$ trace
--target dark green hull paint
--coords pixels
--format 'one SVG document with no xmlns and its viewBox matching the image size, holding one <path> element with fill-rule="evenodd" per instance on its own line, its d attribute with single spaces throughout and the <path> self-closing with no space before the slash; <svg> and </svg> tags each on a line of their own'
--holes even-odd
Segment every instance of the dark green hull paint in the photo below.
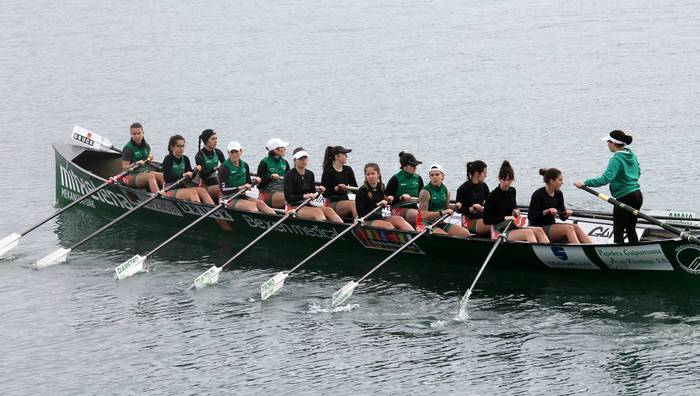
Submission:
<svg viewBox="0 0 700 396">
<path fill-rule="evenodd" d="M 692 280 L 696 274 L 691 265 L 700 261 L 700 246 L 690 245 L 678 239 L 668 239 L 634 245 L 597 245 L 575 246 L 559 244 L 546 245 L 521 243 L 504 243 L 493 256 L 490 266 L 511 267 L 521 272 L 554 271 L 575 275 L 585 271 L 589 273 L 631 273 L 670 276 Z M 105 175 L 118 173 L 118 158 L 111 154 L 91 152 L 72 146 L 55 145 L 56 177 L 56 197 L 59 204 L 64 205 L 103 182 L 104 178 L 80 166 L 79 162 L 90 162 L 90 167 Z M 434 235 L 420 238 L 412 248 L 398 256 L 392 266 L 411 263 L 447 268 L 458 266 L 476 268 L 482 263 L 493 245 L 493 241 L 479 238 L 463 239 Z M 210 218 L 199 223 L 190 233 L 215 240 L 220 244 L 239 247 L 253 239 L 281 217 L 223 208 Z M 413 233 L 364 228 L 346 235 L 327 250 L 340 262 L 354 260 L 372 266 L 413 235 Z M 281 247 L 286 251 L 293 250 L 302 258 L 344 229 L 345 225 L 290 218 L 259 243 L 260 249 L 272 250 Z M 133 215 L 129 221 L 158 227 L 158 235 L 165 239 L 210 209 L 208 205 L 183 202 L 168 198 L 159 198 Z M 110 186 L 84 203 L 83 207 L 108 218 L 114 218 L 149 196 L 143 192 L 118 184 Z"/>
</svg>

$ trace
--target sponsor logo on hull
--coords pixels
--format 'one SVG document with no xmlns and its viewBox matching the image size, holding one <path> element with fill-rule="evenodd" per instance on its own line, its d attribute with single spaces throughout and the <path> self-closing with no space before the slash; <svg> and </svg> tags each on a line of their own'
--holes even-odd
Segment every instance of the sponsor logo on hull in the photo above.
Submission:
<svg viewBox="0 0 700 396">
<path fill-rule="evenodd" d="M 675 256 L 677 261 L 681 268 L 690 273 L 696 275 L 700 274 L 700 248 L 696 245 L 687 244 L 677 247 L 675 250 L 676 255 Z"/>
<path fill-rule="evenodd" d="M 285 233 L 313 237 L 327 239 L 333 239 L 338 233 L 334 228 L 326 229 L 322 228 L 317 225 L 309 226 L 304 226 L 296 224 L 289 224 L 281 223 L 274 231 Z M 242 216 L 250 228 L 266 230 L 277 222 L 279 219 L 271 220 L 265 220 L 252 217 L 244 214 Z"/>
<path fill-rule="evenodd" d="M 93 190 L 97 187 L 91 180 L 87 180 L 81 177 L 72 170 L 60 165 L 61 197 L 75 201 L 81 196 Z M 103 189 L 82 202 L 83 205 L 95 208 L 94 200 L 111 206 L 123 209 L 130 209 L 134 207 L 123 194 L 117 194 L 106 189 Z"/>
<path fill-rule="evenodd" d="M 600 268 L 591 261 L 586 255 L 582 246 L 556 246 L 534 245 L 533 250 L 541 262 L 551 268 L 574 269 L 580 269 L 599 270 Z"/>
<path fill-rule="evenodd" d="M 611 269 L 645 270 L 668 271 L 673 271 L 673 267 L 665 255 L 659 244 L 651 244 L 649 245 L 640 245 L 601 247 L 596 247 L 596 251 L 600 259 Z"/>
<path fill-rule="evenodd" d="M 394 251 L 407 243 L 413 236 L 412 234 L 408 234 L 386 230 L 360 228 L 352 231 L 355 236 L 365 248 L 385 250 L 390 251 Z M 423 251 L 414 243 L 403 250 L 403 252 L 425 255 L 425 252 Z"/>
</svg>

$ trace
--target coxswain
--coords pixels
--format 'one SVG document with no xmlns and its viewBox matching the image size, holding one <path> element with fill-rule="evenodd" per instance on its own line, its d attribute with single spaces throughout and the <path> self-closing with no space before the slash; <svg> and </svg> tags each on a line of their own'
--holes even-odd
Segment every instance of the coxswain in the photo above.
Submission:
<svg viewBox="0 0 700 396">
<path fill-rule="evenodd" d="M 604 173 L 599 177 L 574 183 L 579 189 L 584 185 L 591 187 L 597 187 L 610 184 L 610 191 L 613 197 L 622 203 L 632 208 L 639 210 L 643 203 L 643 197 L 638 180 L 641 174 L 640 166 L 636 154 L 626 147 L 631 144 L 634 138 L 621 130 L 614 130 L 601 139 L 607 142 L 608 148 L 613 154 Z M 629 243 L 635 244 L 639 242 L 636 230 L 637 217 L 628 211 L 615 206 L 613 210 L 613 234 L 615 243 L 624 243 L 625 233 Z"/>
<path fill-rule="evenodd" d="M 541 227 L 551 242 L 560 242 L 564 240 L 568 243 L 575 244 L 592 242 L 584 230 L 576 224 L 568 223 L 556 223 L 557 216 L 563 221 L 567 220 L 573 213 L 571 209 L 566 209 L 563 194 L 561 190 L 563 183 L 563 176 L 561 171 L 555 168 L 549 168 L 545 169 L 540 169 L 539 173 L 542 175 L 545 186 L 535 191 L 532 195 L 528 211 L 528 219 L 531 226 Z"/>
<path fill-rule="evenodd" d="M 165 186 L 169 187 L 184 176 L 191 178 L 193 177 L 193 170 L 189 158 L 184 154 L 185 146 L 185 139 L 180 135 L 174 135 L 169 138 L 168 149 L 169 153 L 164 159 L 162 165 L 165 182 Z M 187 187 L 181 182 L 178 187 L 167 192 L 166 195 L 173 198 L 187 201 L 200 202 L 213 205 L 213 201 L 205 189 L 198 187 Z M 199 165 L 196 170 L 200 170 Z"/>
<path fill-rule="evenodd" d="M 417 168 L 422 162 L 417 160 L 413 154 L 402 151 L 399 156 L 401 170 L 388 180 L 385 193 L 387 197 L 392 197 L 393 201 L 391 211 L 392 215 L 401 216 L 412 225 L 416 225 L 418 211 L 416 202 L 420 191 L 424 185 L 422 178 L 416 172 Z"/>
<path fill-rule="evenodd" d="M 158 192 L 164 183 L 163 174 L 160 172 L 151 171 L 147 166 L 142 166 L 148 160 L 151 153 L 150 145 L 145 141 L 143 127 L 140 123 L 134 122 L 130 127 L 130 133 L 131 139 L 124 147 L 122 153 L 122 169 L 126 170 L 134 164 L 138 162 L 142 165 L 121 179 L 123 183 L 132 187 L 139 188 L 147 188 L 150 192 L 154 193 Z"/>
<path fill-rule="evenodd" d="M 328 146 L 325 151 L 324 158 L 321 185 L 325 187 L 324 197 L 326 198 L 326 204 L 334 210 L 339 216 L 347 218 L 356 218 L 357 214 L 355 204 L 349 199 L 348 192 L 348 187 L 357 187 L 357 183 L 353 169 L 346 164 L 348 160 L 348 154 L 353 150 L 338 146 Z"/>
<path fill-rule="evenodd" d="M 241 159 L 243 150 L 239 142 L 234 141 L 229 143 L 227 148 L 230 157 L 218 168 L 218 174 L 219 188 L 223 196 L 228 196 L 236 193 L 243 188 L 249 189 L 252 185 L 254 180 L 258 184 L 261 178 L 257 177 L 252 178 L 250 174 L 249 165 Z M 246 211 L 255 212 L 260 212 L 268 214 L 275 214 L 275 211 L 259 199 L 255 199 L 247 197 L 244 192 L 229 202 L 229 207 Z"/>
<path fill-rule="evenodd" d="M 476 160 L 466 163 L 467 179 L 458 189 L 456 195 L 456 202 L 461 203 L 462 222 L 463 226 L 472 234 L 483 236 L 490 236 L 490 227 L 483 222 L 484 203 L 490 191 L 485 181 L 487 177 L 487 167 L 486 163 L 480 160 Z"/>
<path fill-rule="evenodd" d="M 484 204 L 484 214 L 483 219 L 485 224 L 493 226 L 495 232 L 501 233 L 505 231 L 506 238 L 511 241 L 522 241 L 548 243 L 549 241 L 543 230 L 538 227 L 531 227 L 523 228 L 514 224 L 520 217 L 520 212 L 517 208 L 516 199 L 516 192 L 515 188 L 511 186 L 514 179 L 514 171 L 508 161 L 503 161 L 498 176 L 499 180 L 499 184 L 488 196 Z M 510 223 L 508 230 L 504 230 L 509 221 Z"/>
<path fill-rule="evenodd" d="M 443 168 L 438 164 L 434 164 L 429 167 L 429 183 L 423 187 L 419 194 L 418 203 L 420 212 L 421 224 L 417 229 L 421 229 L 431 224 L 444 215 L 452 215 L 453 209 L 449 208 L 450 198 L 450 194 L 448 189 L 443 183 L 445 172 Z M 433 232 L 437 234 L 448 234 L 452 236 L 467 237 L 470 233 L 462 225 L 442 222 L 433 228 Z M 456 207 L 461 209 L 461 204 L 457 202 Z"/>
<path fill-rule="evenodd" d="M 198 140 L 198 151 L 195 157 L 195 163 L 203 169 L 199 172 L 200 182 L 200 187 L 205 188 L 213 199 L 216 201 L 220 194 L 219 185 L 217 174 L 219 167 L 226 159 L 223 153 L 217 148 L 218 138 L 216 132 L 211 129 L 205 129 L 200 134 Z"/>
<path fill-rule="evenodd" d="M 292 210 L 307 199 L 316 196 L 316 191 L 315 178 L 313 172 L 307 169 L 309 158 L 308 153 L 301 147 L 297 147 L 293 152 L 293 157 L 294 167 L 285 174 L 284 179 L 284 195 L 287 205 L 287 210 Z M 329 207 L 317 207 L 305 205 L 297 213 L 298 217 L 308 219 L 321 221 L 328 220 L 334 222 L 343 223 L 342 219 Z M 326 190 L 323 186 L 317 187 L 322 194 Z"/>
<path fill-rule="evenodd" d="M 268 155 L 260 161 L 257 171 L 257 175 L 262 179 L 258 185 L 259 193 L 259 198 L 269 206 L 275 208 L 285 208 L 284 183 L 283 177 L 290 169 L 289 163 L 283 157 L 285 154 L 288 143 L 278 138 L 273 138 L 268 140 L 266 147 L 268 151 Z"/>
<path fill-rule="evenodd" d="M 357 215 L 363 217 L 372 211 L 379 205 L 387 205 L 391 203 L 392 198 L 385 196 L 385 186 L 382 181 L 379 165 L 375 163 L 368 163 L 364 167 L 365 182 L 360 186 L 355 195 L 355 203 Z M 368 218 L 365 222 L 366 225 L 386 229 L 398 229 L 404 231 L 413 231 L 414 229 L 403 217 L 397 216 L 390 216 L 383 218 L 380 213 L 375 213 Z"/>
</svg>

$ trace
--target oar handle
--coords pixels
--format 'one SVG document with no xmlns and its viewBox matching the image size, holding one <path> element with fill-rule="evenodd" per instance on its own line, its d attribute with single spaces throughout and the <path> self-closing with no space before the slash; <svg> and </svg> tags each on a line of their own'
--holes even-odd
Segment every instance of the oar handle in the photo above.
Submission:
<svg viewBox="0 0 700 396">
<path fill-rule="evenodd" d="M 700 239 L 693 236 L 688 232 L 677 228 L 666 223 L 660 221 L 644 213 L 621 202 L 614 198 L 601 193 L 585 185 L 580 185 L 581 189 L 594 195 L 600 199 L 609 203 L 619 208 L 627 211 L 638 217 L 642 218 L 653 224 L 661 227 L 680 236 L 682 239 L 700 244 Z"/>
</svg>

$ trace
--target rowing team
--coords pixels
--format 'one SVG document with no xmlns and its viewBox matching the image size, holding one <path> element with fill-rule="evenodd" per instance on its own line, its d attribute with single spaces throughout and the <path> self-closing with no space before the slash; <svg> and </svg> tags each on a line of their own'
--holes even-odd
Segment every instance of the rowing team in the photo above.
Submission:
<svg viewBox="0 0 700 396">
<path fill-rule="evenodd" d="M 383 184 L 379 166 L 375 162 L 364 165 L 364 183 L 356 190 L 354 203 L 348 196 L 348 191 L 357 184 L 353 170 L 347 163 L 349 150 L 341 146 L 326 147 L 321 182 L 317 188 L 314 173 L 307 169 L 309 155 L 301 146 L 293 150 L 293 168 L 284 157 L 289 143 L 277 138 L 270 139 L 265 146 L 269 154 L 259 162 L 256 176 L 252 176 L 248 165 L 242 158 L 243 150 L 239 142 L 228 143 L 228 158 L 217 148 L 218 140 L 214 130 L 206 129 L 200 134 L 194 169 L 185 153 L 185 139 L 179 135 L 171 136 L 168 146 L 169 153 L 162 162 L 162 174 L 142 166 L 121 180 L 131 186 L 156 192 L 198 172 L 201 181 L 198 186 L 179 185 L 167 192 L 168 196 L 178 199 L 211 204 L 221 196 L 228 196 L 257 184 L 260 193 L 257 199 L 242 195 L 229 201 L 229 206 L 240 210 L 275 214 L 274 208 L 296 209 L 306 200 L 315 196 L 318 190 L 326 198 L 324 207 L 303 206 L 296 211 L 299 218 L 342 223 L 344 218 L 366 217 L 366 224 L 383 229 L 420 230 L 453 211 L 450 205 L 451 194 L 443 183 L 446 171 L 438 164 L 431 165 L 428 170 L 429 182 L 426 186 L 416 169 L 421 163 L 411 153 L 399 152 L 400 171 Z M 461 237 L 473 235 L 494 237 L 502 232 L 510 241 L 590 243 L 590 238 L 577 224 L 555 222 L 557 217 L 565 221 L 573 212 L 566 208 L 562 191 L 563 175 L 557 168 L 540 169 L 545 186 L 533 192 L 528 212 L 529 227 L 516 226 L 521 215 L 516 203 L 516 191 L 512 184 L 516 175 L 508 160 L 502 163 L 498 175 L 499 185 L 491 192 L 486 184 L 487 166 L 482 160 L 467 163 L 468 179 L 457 189 L 455 209 L 462 214 L 462 224 L 441 223 L 433 228 L 433 232 Z M 131 139 L 123 149 L 123 168 L 127 169 L 137 162 L 143 164 L 150 157 L 150 146 L 145 142 L 142 124 L 135 123 L 130 126 Z M 390 205 L 391 215 L 369 214 L 379 205 Z"/>
</svg>

